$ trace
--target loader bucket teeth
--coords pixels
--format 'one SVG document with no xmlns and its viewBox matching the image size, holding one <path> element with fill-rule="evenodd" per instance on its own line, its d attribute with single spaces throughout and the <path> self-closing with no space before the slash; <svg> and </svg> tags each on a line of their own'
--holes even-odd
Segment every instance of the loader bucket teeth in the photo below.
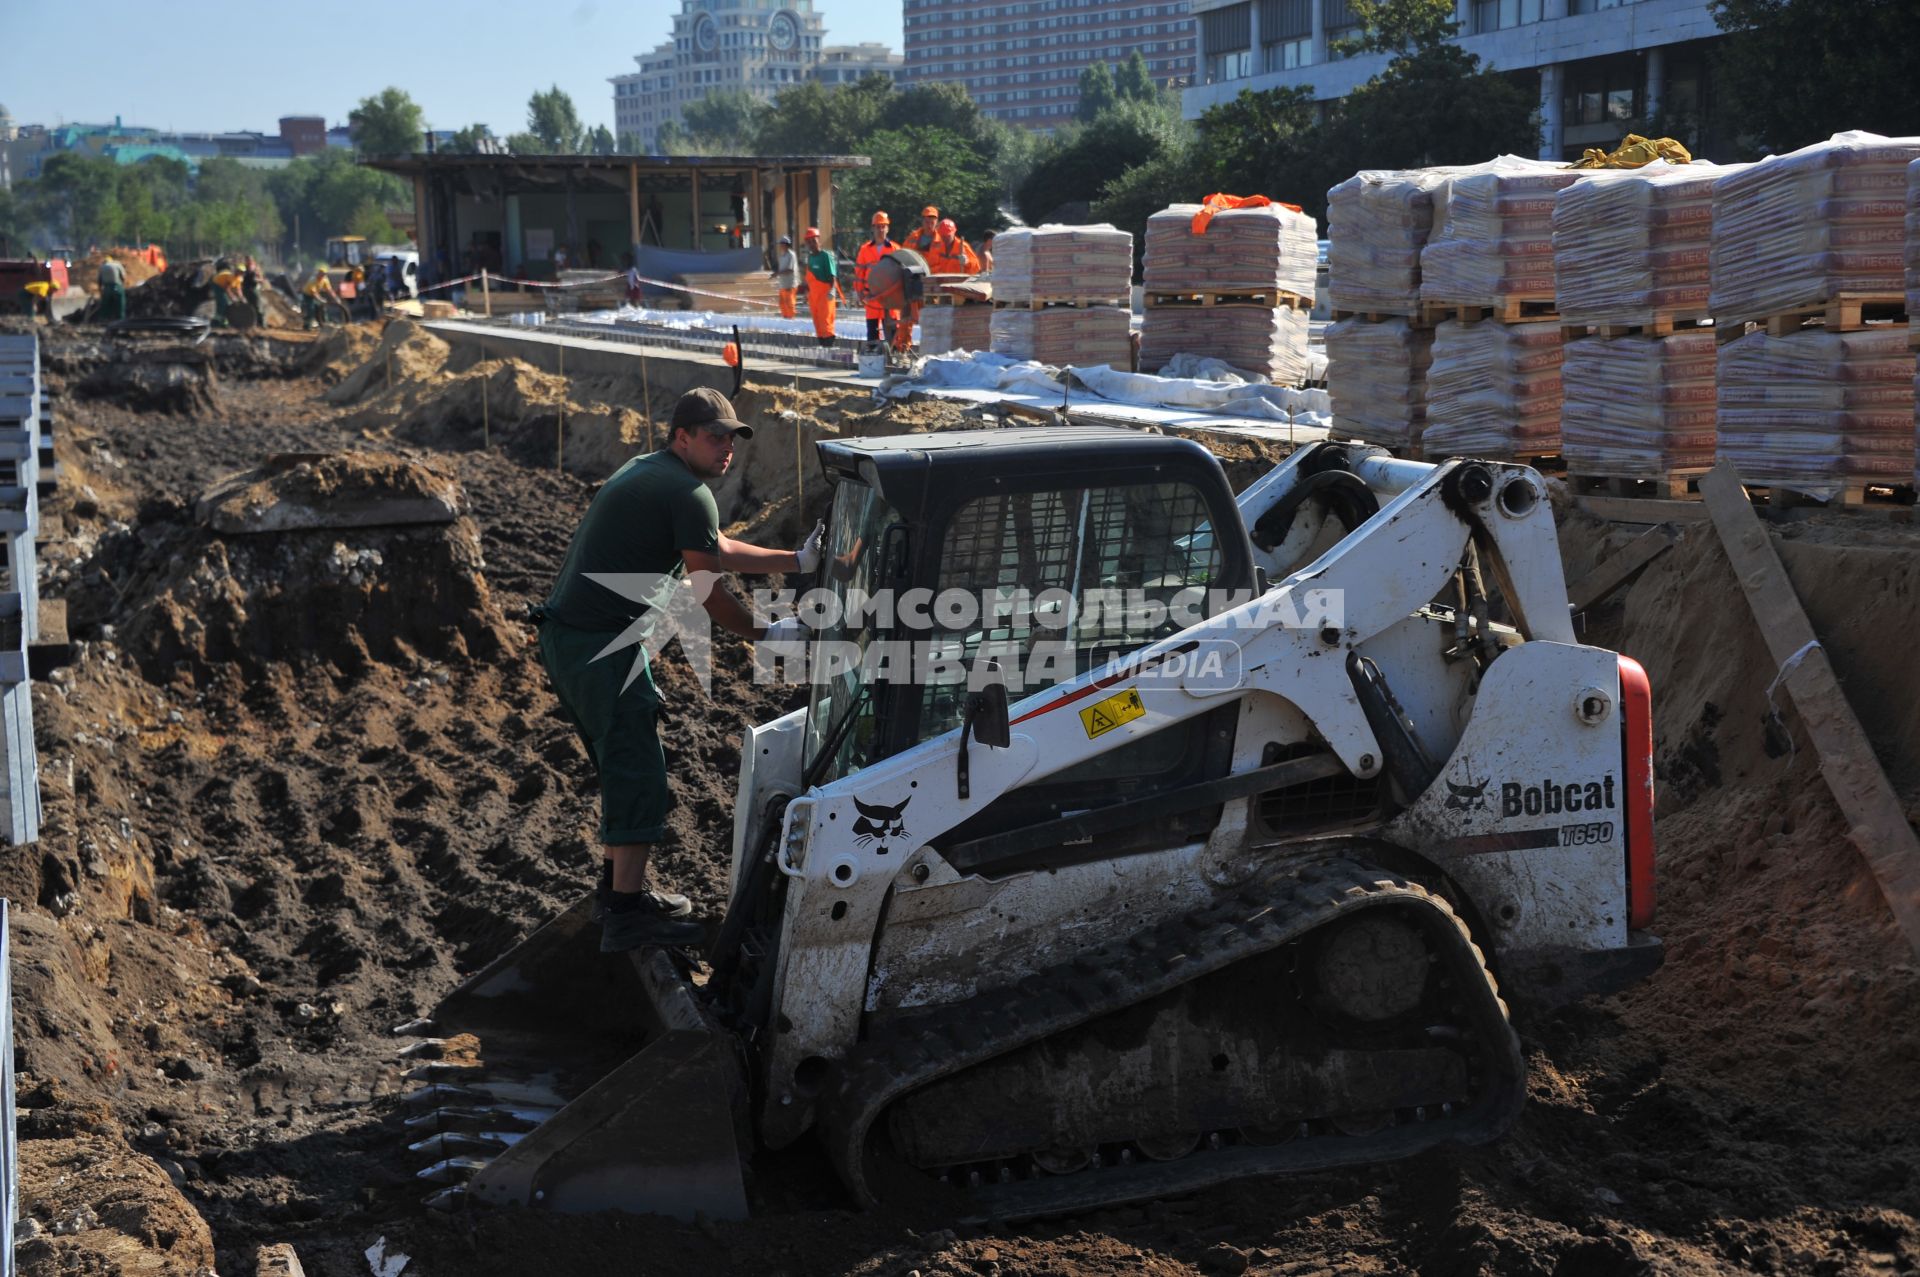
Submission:
<svg viewBox="0 0 1920 1277">
<path fill-rule="evenodd" d="M 612 1210 L 741 1219 L 746 1213 L 741 1137 L 745 1129 L 746 1081 L 737 1043 L 709 1020 L 684 979 L 687 957 L 658 949 L 601 955 L 589 895 L 458 986 L 431 1014 L 396 1028 L 396 1034 L 416 1039 L 399 1049 L 409 1078 L 426 1084 L 403 1099 L 409 1163 L 423 1182 L 445 1186 L 426 1200 L 441 1209 L 477 1203 L 575 1211 Z"/>
</svg>

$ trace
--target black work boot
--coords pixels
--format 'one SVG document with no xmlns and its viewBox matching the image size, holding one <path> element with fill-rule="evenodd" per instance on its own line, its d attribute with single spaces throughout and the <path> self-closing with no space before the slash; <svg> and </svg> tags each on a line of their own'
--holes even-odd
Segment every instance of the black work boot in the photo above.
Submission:
<svg viewBox="0 0 1920 1277">
<path fill-rule="evenodd" d="M 705 926 L 689 917 L 674 916 L 653 893 L 634 893 L 639 902 L 623 910 L 617 906 L 625 901 L 617 900 L 611 904 L 603 922 L 600 949 L 603 953 L 623 952 L 646 946 L 684 946 L 698 943 L 705 935 Z"/>
</svg>

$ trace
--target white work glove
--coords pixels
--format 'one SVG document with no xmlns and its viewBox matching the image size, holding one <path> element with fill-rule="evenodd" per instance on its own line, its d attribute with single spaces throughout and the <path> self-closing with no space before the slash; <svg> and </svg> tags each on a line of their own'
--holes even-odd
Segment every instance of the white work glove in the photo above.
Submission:
<svg viewBox="0 0 1920 1277">
<path fill-rule="evenodd" d="M 817 521 L 814 528 L 795 552 L 800 572 L 810 575 L 816 572 L 821 558 L 821 542 L 824 531 L 824 521 Z"/>
<path fill-rule="evenodd" d="M 809 637 L 807 627 L 794 615 L 770 622 L 758 643 L 758 649 L 771 656 L 787 659 L 797 659 L 805 656 Z"/>
</svg>

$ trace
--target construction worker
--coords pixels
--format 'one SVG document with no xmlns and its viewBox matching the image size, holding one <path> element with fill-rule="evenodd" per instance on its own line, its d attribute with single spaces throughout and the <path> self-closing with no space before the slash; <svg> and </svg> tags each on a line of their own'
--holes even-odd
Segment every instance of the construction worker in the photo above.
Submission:
<svg viewBox="0 0 1920 1277">
<path fill-rule="evenodd" d="M 783 318 L 792 319 L 797 318 L 797 295 L 801 281 L 801 267 L 790 236 L 783 235 L 778 239 L 775 268 L 771 274 L 778 293 L 780 313 Z"/>
<path fill-rule="evenodd" d="M 45 280 L 35 280 L 24 285 L 21 290 L 19 300 L 23 312 L 31 321 L 38 315 L 44 315 L 48 323 L 52 323 L 51 298 L 53 287 L 52 282 Z"/>
<path fill-rule="evenodd" d="M 656 730 L 661 703 L 646 659 L 644 643 L 665 610 L 615 584 L 647 577 L 660 584 L 686 573 L 813 573 L 819 565 L 823 527 L 818 526 L 791 552 L 723 536 L 710 484 L 726 475 L 736 446 L 754 435 L 719 391 L 702 387 L 686 392 L 675 405 L 663 450 L 627 460 L 596 492 L 572 539 L 555 586 L 537 611 L 540 656 L 565 714 L 587 740 L 600 777 L 602 862 L 595 896 L 603 953 L 696 942 L 704 932 L 684 896 L 648 889 L 648 867 L 655 845 L 667 837 L 671 796 L 668 763 Z M 791 642 L 804 633 L 791 617 L 763 629 L 726 586 L 715 582 L 700 601 L 713 623 L 755 641 Z"/>
<path fill-rule="evenodd" d="M 809 226 L 802 237 L 806 254 L 806 278 L 809 307 L 819 345 L 828 346 L 834 341 L 837 307 L 835 292 L 841 288 L 837 258 L 832 249 L 822 249 L 819 229 Z"/>
<path fill-rule="evenodd" d="M 230 327 L 230 306 L 241 299 L 239 291 L 241 280 L 241 274 L 234 270 L 230 262 L 222 259 L 211 282 L 215 311 L 213 321 L 213 327 Z"/>
<path fill-rule="evenodd" d="M 310 329 L 326 322 L 326 307 L 328 303 L 337 300 L 331 281 L 324 264 L 316 264 L 311 276 L 303 288 L 302 311 L 303 329 Z"/>
<path fill-rule="evenodd" d="M 980 273 L 983 264 L 972 248 L 957 235 L 957 227 L 953 219 L 943 219 L 938 223 L 936 241 L 925 254 L 929 274 L 944 275 L 974 275 Z"/>
<path fill-rule="evenodd" d="M 996 232 L 990 231 L 983 236 L 982 243 L 978 251 L 982 262 L 981 274 L 990 275 L 994 269 L 993 244 Z"/>
<path fill-rule="evenodd" d="M 924 255 L 932 246 L 937 237 L 937 226 L 940 219 L 940 210 L 935 206 L 929 205 L 923 208 L 921 216 L 921 225 L 907 235 L 901 246 Z"/>
<path fill-rule="evenodd" d="M 98 275 L 100 294 L 100 312 L 103 318 L 109 321 L 127 318 L 126 273 L 124 266 L 113 257 L 104 257 L 101 263 Z"/>
<path fill-rule="evenodd" d="M 889 340 L 893 337 L 896 325 L 891 314 L 871 298 L 869 287 L 869 274 L 873 265 L 883 257 L 892 254 L 899 246 L 890 239 L 890 216 L 884 211 L 876 211 L 870 221 L 870 239 L 858 250 L 854 270 L 854 291 L 857 298 L 864 302 L 868 342 L 881 340 L 883 329 Z"/>
<path fill-rule="evenodd" d="M 347 278 L 339 289 L 339 294 L 343 309 L 349 322 L 353 321 L 355 311 L 364 296 L 365 284 L 365 272 L 361 266 L 355 265 L 349 268 Z"/>
<path fill-rule="evenodd" d="M 260 294 L 261 273 L 257 262 L 253 256 L 249 254 L 241 271 L 241 293 L 244 300 L 254 313 L 256 325 L 264 327 L 268 316 Z"/>
</svg>

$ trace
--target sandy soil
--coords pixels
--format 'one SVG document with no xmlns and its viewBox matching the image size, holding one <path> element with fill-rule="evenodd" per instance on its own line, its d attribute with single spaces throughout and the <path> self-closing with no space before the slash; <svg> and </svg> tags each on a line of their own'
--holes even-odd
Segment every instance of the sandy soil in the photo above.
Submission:
<svg viewBox="0 0 1920 1277">
<path fill-rule="evenodd" d="M 655 1218 L 428 1213 L 399 1156 L 401 1070 L 389 1032 L 586 887 L 595 863 L 591 774 L 531 655 L 523 606 L 544 593 L 594 481 L 646 441 L 669 405 L 634 385 L 561 379 L 504 359 L 458 365 L 431 336 L 401 323 L 308 339 L 234 337 L 120 366 L 189 369 L 145 395 L 111 387 L 104 348 L 77 339 L 49 361 L 71 405 L 59 444 L 68 482 L 46 510 L 50 595 L 68 598 L 77 659 L 34 693 L 48 819 L 42 843 L 0 859 L 0 892 L 16 903 L 14 981 L 21 1084 L 23 1273 L 251 1273 L 258 1245 L 290 1241 L 314 1277 L 367 1273 L 373 1245 L 413 1256 L 407 1273 L 1072 1274 L 1876 1274 L 1919 1270 L 1920 977 L 1843 828 L 1790 704 L 1766 693 L 1774 671 L 1709 526 L 1702 525 L 1587 622 L 1589 639 L 1636 654 L 1652 672 L 1658 705 L 1663 971 L 1628 994 L 1521 1026 L 1533 1073 L 1528 1107 L 1507 1140 L 1368 1170 L 1250 1183 L 1198 1197 L 1041 1225 L 955 1233 L 940 1220 L 851 1213 L 804 1153 L 754 1165 L 761 1215 L 747 1224 L 686 1226 Z M 1890 521 L 1834 515 L 1782 529 L 1776 543 L 1901 793 L 1920 799 L 1919 723 L 1909 639 L 1920 619 L 1920 530 Z M 212 480 L 284 452 L 409 455 L 460 483 L 463 515 L 451 523 L 219 536 L 198 524 L 194 504 Z M 739 732 L 784 707 L 717 687 L 709 703 L 676 659 L 661 663 L 677 803 L 660 873 L 713 912 L 722 894 Z M 948 406 L 879 409 L 855 396 L 780 392 L 744 405 L 767 429 L 721 487 L 722 510 L 742 533 L 779 543 L 810 523 L 825 501 L 816 473 L 794 488 L 792 436 L 962 425 Z M 1563 532 L 1571 576 L 1612 552 L 1629 534 L 1572 518 Z M 722 639 L 722 668 L 739 671 L 745 650 Z M 1233 456 L 1238 482 L 1259 472 L 1258 457 Z"/>
</svg>

